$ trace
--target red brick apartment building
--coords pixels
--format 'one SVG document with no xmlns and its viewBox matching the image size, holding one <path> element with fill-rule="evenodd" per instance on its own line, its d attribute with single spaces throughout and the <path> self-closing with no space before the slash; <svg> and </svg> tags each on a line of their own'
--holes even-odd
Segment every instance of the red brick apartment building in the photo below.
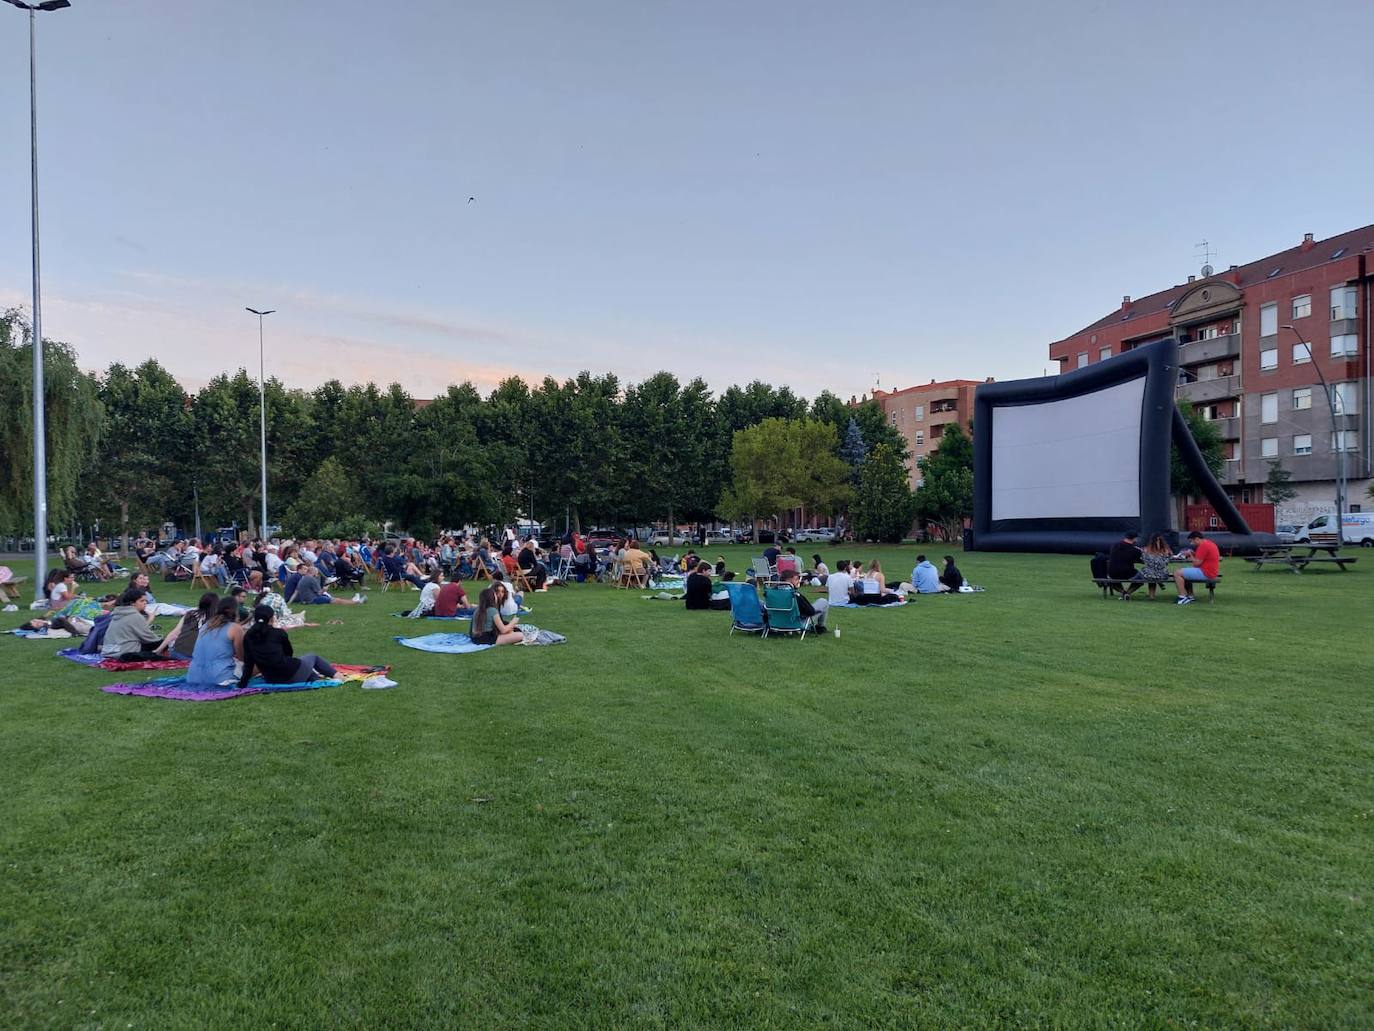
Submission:
<svg viewBox="0 0 1374 1031">
<path fill-rule="evenodd" d="M 889 421 L 904 437 L 911 457 L 908 466 L 910 483 L 913 489 L 919 485 L 919 473 L 915 462 L 937 450 L 940 438 L 946 424 L 959 423 L 968 435 L 971 429 L 974 392 L 982 381 L 957 379 L 914 386 L 891 392 L 875 389 L 871 396 L 882 408 Z"/>
<path fill-rule="evenodd" d="M 1140 345 L 1173 336 L 1180 342 L 1180 379 L 1176 398 L 1215 422 L 1225 442 L 1227 462 L 1221 480 L 1235 500 L 1261 502 L 1270 462 L 1277 459 L 1290 473 L 1299 497 L 1279 507 L 1278 522 L 1298 522 L 1334 508 L 1337 448 L 1345 450 L 1348 511 L 1370 506 L 1366 492 L 1371 476 L 1371 303 L 1374 299 L 1374 224 L 1317 242 L 1309 233 L 1298 246 L 1215 274 L 1205 265 L 1204 275 L 1138 299 L 1124 297 L 1120 308 L 1065 339 L 1049 344 L 1049 354 L 1063 372 L 1101 361 Z M 1338 414 L 1336 433 L 1317 371 L 1319 366 L 1336 397 Z"/>
</svg>

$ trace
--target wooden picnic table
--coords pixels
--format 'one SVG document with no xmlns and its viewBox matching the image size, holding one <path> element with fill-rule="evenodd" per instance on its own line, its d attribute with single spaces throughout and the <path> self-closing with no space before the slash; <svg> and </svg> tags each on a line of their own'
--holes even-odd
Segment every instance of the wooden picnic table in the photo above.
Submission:
<svg viewBox="0 0 1374 1031">
<path fill-rule="evenodd" d="M 1258 570 L 1266 565 L 1282 565 L 1288 567 L 1296 574 L 1301 572 L 1307 565 L 1333 563 L 1344 573 L 1346 566 L 1357 561 L 1357 557 L 1340 555 L 1340 545 L 1330 544 L 1308 544 L 1306 545 L 1280 545 L 1261 548 L 1260 556 L 1246 556 L 1246 561 L 1253 563 L 1253 569 Z M 1307 554 L 1297 554 L 1305 547 Z"/>
</svg>

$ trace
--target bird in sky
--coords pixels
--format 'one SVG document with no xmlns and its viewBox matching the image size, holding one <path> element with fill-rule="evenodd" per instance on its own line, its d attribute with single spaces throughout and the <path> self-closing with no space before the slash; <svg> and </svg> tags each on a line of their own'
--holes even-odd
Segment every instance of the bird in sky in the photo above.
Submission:
<svg viewBox="0 0 1374 1031">
<path fill-rule="evenodd" d="M 474 202 L 476 197 L 470 196 L 468 199 L 467 203 L 470 204 Z"/>
</svg>

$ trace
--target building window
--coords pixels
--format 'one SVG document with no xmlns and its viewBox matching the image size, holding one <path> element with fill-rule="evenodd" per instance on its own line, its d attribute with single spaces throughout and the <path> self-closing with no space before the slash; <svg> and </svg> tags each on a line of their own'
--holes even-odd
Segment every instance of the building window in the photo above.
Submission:
<svg viewBox="0 0 1374 1031">
<path fill-rule="evenodd" d="M 1278 329 L 1277 303 L 1271 303 L 1261 306 L 1260 311 L 1260 337 L 1267 337 L 1277 335 Z"/>
<path fill-rule="evenodd" d="M 1331 354 L 1332 358 L 1354 356 L 1358 353 L 1358 339 L 1356 334 L 1344 334 L 1331 337 Z"/>
<path fill-rule="evenodd" d="M 923 446 L 925 441 L 925 435 L 923 430 L 917 430 L 915 434 L 915 444 L 918 446 Z"/>
<path fill-rule="evenodd" d="M 932 414 L 954 412 L 957 410 L 957 399 L 950 399 L 935 400 L 930 406 Z"/>
<path fill-rule="evenodd" d="M 890 422 L 895 426 L 898 420 L 898 415 L 897 411 L 892 411 L 889 416 Z"/>
<path fill-rule="evenodd" d="M 1312 406 L 1312 388 L 1295 388 L 1292 393 L 1292 407 L 1294 411 L 1305 410 L 1309 410 Z"/>
<path fill-rule="evenodd" d="M 1297 365 L 1304 364 L 1310 362 L 1311 358 L 1311 354 L 1310 349 L 1304 341 L 1293 345 L 1292 352 L 1292 364 Z"/>
<path fill-rule="evenodd" d="M 1261 423 L 1266 424 L 1272 424 L 1277 422 L 1278 416 L 1278 394 L 1272 392 L 1261 395 Z"/>
<path fill-rule="evenodd" d="M 1223 453 L 1226 461 L 1238 461 L 1240 457 L 1239 441 L 1225 441 L 1223 444 Z"/>
<path fill-rule="evenodd" d="M 1085 351 L 1077 354 L 1077 368 L 1084 368 L 1088 363 L 1088 355 Z"/>
<path fill-rule="evenodd" d="M 1099 352 L 1099 361 L 1104 361 L 1112 357 L 1112 351 L 1111 347 L 1102 347 Z"/>
<path fill-rule="evenodd" d="M 1357 292 L 1355 286 L 1342 286 L 1330 288 L 1330 317 L 1332 321 L 1343 319 L 1354 319 L 1357 315 Z"/>
<path fill-rule="evenodd" d="M 1348 381 L 1334 384 L 1332 388 L 1333 404 L 1337 415 L 1355 415 L 1359 413 L 1357 383 Z"/>
<path fill-rule="evenodd" d="M 1292 300 L 1292 318 L 1297 319 L 1310 316 L 1311 312 L 1311 296 L 1309 294 L 1296 297 Z"/>
<path fill-rule="evenodd" d="M 1277 457 L 1278 453 L 1278 439 L 1274 437 L 1261 438 L 1261 457 L 1268 458 Z"/>
<path fill-rule="evenodd" d="M 1261 350 L 1260 355 L 1260 370 L 1272 370 L 1277 368 L 1278 364 L 1278 350 L 1275 348 Z"/>
<path fill-rule="evenodd" d="M 925 406 L 922 404 L 917 404 L 914 409 L 915 415 L 915 419 L 919 421 L 924 420 L 925 414 Z"/>
<path fill-rule="evenodd" d="M 1293 436 L 1293 453 L 1296 455 L 1310 455 L 1312 452 L 1312 438 L 1310 434 L 1299 434 Z"/>
<path fill-rule="evenodd" d="M 1216 421 L 1219 417 L 1219 407 L 1215 404 L 1209 404 L 1198 408 L 1197 411 L 1205 421 Z"/>
<path fill-rule="evenodd" d="M 1343 451 L 1350 452 L 1358 450 L 1357 435 L 1355 430 L 1343 430 L 1331 433 L 1332 445 L 1332 451 Z"/>
</svg>

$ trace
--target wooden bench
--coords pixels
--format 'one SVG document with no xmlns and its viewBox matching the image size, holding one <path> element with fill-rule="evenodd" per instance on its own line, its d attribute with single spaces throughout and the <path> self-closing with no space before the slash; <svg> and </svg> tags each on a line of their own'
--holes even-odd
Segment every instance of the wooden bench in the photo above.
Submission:
<svg viewBox="0 0 1374 1031">
<path fill-rule="evenodd" d="M 1104 600 L 1113 594 L 1122 592 L 1126 585 L 1139 584 L 1142 588 L 1148 586 L 1147 582 L 1130 579 L 1123 580 L 1113 578 L 1104 577 L 1100 578 L 1092 578 L 1092 582 L 1101 589 L 1102 596 Z M 1214 592 L 1221 577 L 1193 582 L 1198 585 L 1206 587 L 1208 595 L 1208 604 L 1212 603 L 1214 599 Z M 1172 577 L 1158 584 L 1158 587 L 1175 586 L 1175 582 Z"/>
<path fill-rule="evenodd" d="M 0 595 L 10 600 L 15 602 L 19 601 L 21 593 L 20 585 L 24 584 L 28 582 L 28 576 L 12 577 L 9 581 L 0 585 Z"/>
</svg>

